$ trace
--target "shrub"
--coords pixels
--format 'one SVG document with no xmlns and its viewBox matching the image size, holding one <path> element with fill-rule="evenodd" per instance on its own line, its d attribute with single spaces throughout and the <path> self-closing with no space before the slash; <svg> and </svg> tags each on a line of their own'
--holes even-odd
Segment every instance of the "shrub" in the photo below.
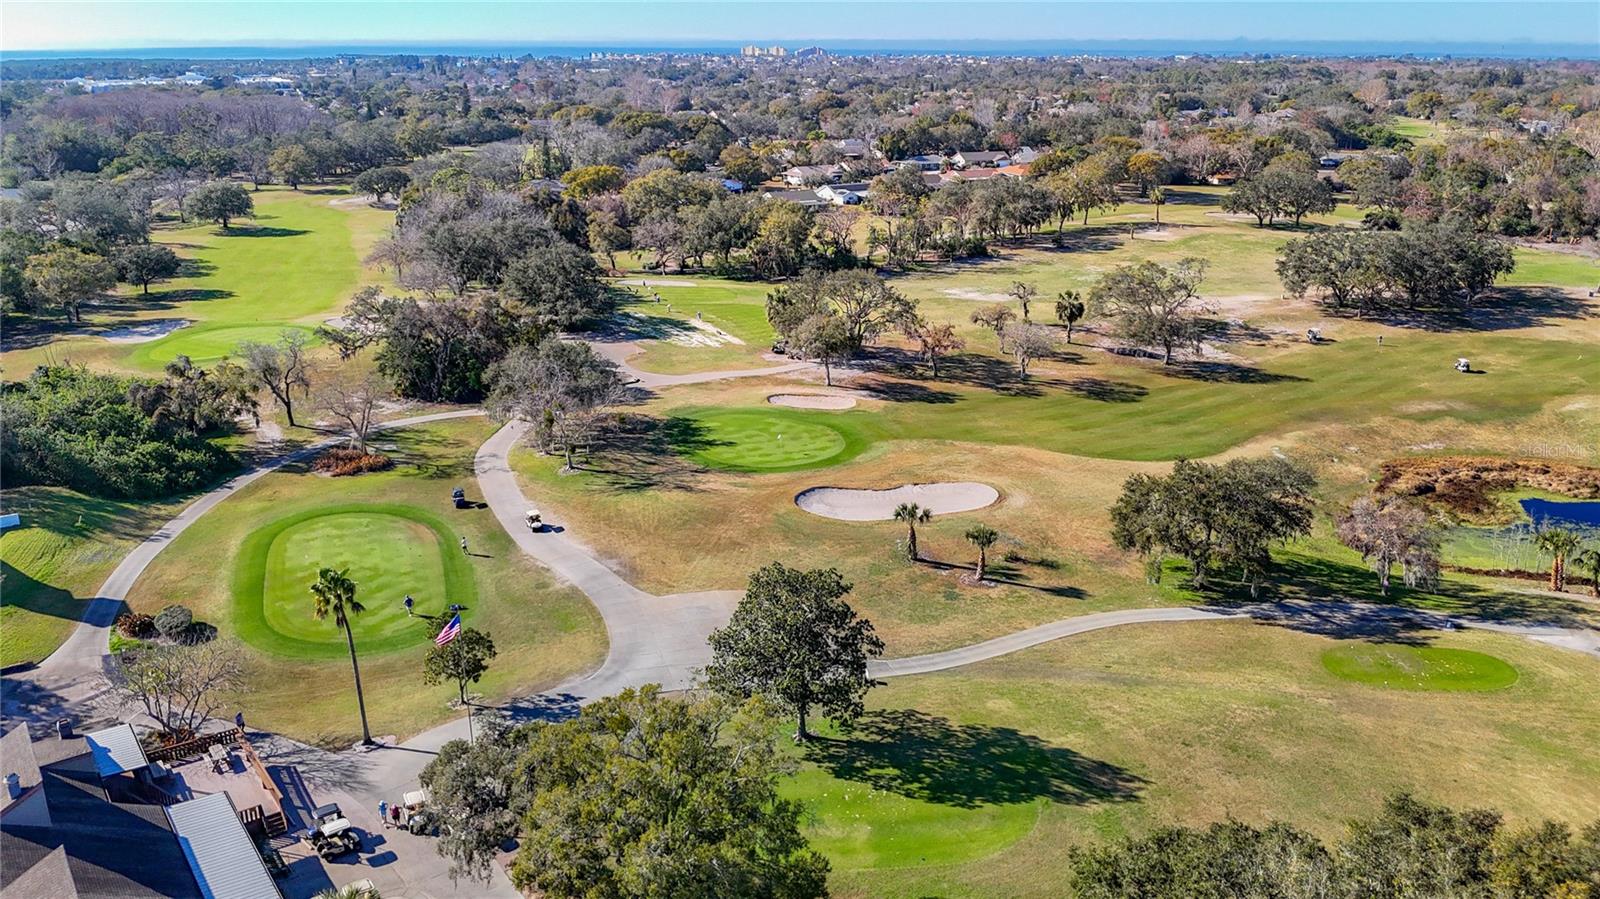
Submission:
<svg viewBox="0 0 1600 899">
<path fill-rule="evenodd" d="M 327 451 L 318 457 L 312 464 L 313 470 L 336 477 L 390 469 L 394 461 L 381 454 L 366 452 L 353 448 L 339 448 Z"/>
<path fill-rule="evenodd" d="M 170 429 L 130 401 L 130 391 L 160 383 L 93 373 L 78 366 L 38 368 L 25 382 L 0 387 L 0 417 L 7 425 L 0 434 L 0 478 L 10 485 L 37 484 L 63 486 L 100 497 L 155 498 L 192 491 L 213 482 L 233 462 L 227 452 L 198 436 Z"/>
<path fill-rule="evenodd" d="M 117 631 L 123 636 L 132 639 L 147 639 L 155 635 L 156 627 L 154 619 L 149 615 L 131 612 L 123 612 L 116 620 Z"/>
<path fill-rule="evenodd" d="M 201 621 L 194 621 L 181 631 L 174 639 L 181 644 L 193 646 L 209 642 L 215 639 L 218 633 L 217 629 L 214 625 Z"/>
<path fill-rule="evenodd" d="M 155 629 L 163 636 L 169 639 L 176 639 L 193 623 L 193 615 L 187 608 L 181 605 L 171 605 L 161 610 L 154 618 Z"/>
</svg>

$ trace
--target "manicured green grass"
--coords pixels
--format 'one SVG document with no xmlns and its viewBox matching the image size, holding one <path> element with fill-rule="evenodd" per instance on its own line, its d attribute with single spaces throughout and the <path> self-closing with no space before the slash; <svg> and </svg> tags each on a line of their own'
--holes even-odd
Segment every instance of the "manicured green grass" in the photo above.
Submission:
<svg viewBox="0 0 1600 899">
<path fill-rule="evenodd" d="M 454 509 L 449 494 L 459 485 L 477 500 L 472 455 L 494 429 L 485 419 L 462 419 L 384 433 L 374 444 L 397 461 L 393 470 L 331 479 L 296 465 L 265 476 L 209 511 L 203 521 L 180 535 L 155 559 L 130 593 L 130 606 L 145 613 L 179 601 L 219 628 L 222 639 L 240 638 L 249 678 L 240 701 L 259 726 L 320 744 L 347 746 L 359 735 L 350 666 L 341 636 L 332 622 L 313 618 L 308 585 L 317 564 L 350 565 L 359 600 L 371 610 L 357 617 L 355 631 L 368 712 L 374 734 L 410 735 L 461 713 L 449 706 L 455 686 L 423 684 L 422 660 L 431 644 L 419 615 L 441 613 L 451 601 L 464 604 L 463 623 L 489 633 L 500 653 L 475 689 L 490 704 L 545 688 L 595 667 L 605 656 L 606 636 L 598 615 L 580 592 L 560 584 L 521 552 L 486 508 Z M 401 601 L 407 591 L 416 596 L 419 618 L 407 622 Z M 269 620 L 259 597 L 264 589 L 280 597 Z M 273 573 L 269 562 L 276 547 L 284 567 Z M 462 556 L 456 541 L 468 540 L 472 556 Z M 254 579 L 234 575 L 249 570 L 260 572 Z"/>
<path fill-rule="evenodd" d="M 1230 817 L 1257 825 L 1281 819 L 1329 838 L 1340 834 L 1345 819 L 1374 812 L 1387 794 L 1403 789 L 1451 806 L 1498 807 L 1515 824 L 1542 817 L 1585 824 L 1600 805 L 1600 660 L 1513 637 L 1470 631 L 1436 635 L 1437 648 L 1481 653 L 1510 663 L 1522 675 L 1513 684 L 1488 692 L 1388 691 L 1333 675 L 1320 660 L 1344 641 L 1273 626 L 1234 621 L 1130 626 L 1073 637 L 949 672 L 891 680 L 868 695 L 868 713 L 852 732 L 830 733 L 799 752 L 805 767 L 789 788 L 813 816 L 806 833 L 833 861 L 832 893 L 842 897 L 1051 897 L 1061 895 L 1069 847 L 1175 824 L 1200 825 Z"/>
<path fill-rule="evenodd" d="M 624 316 L 617 320 L 646 340 L 641 353 L 629 361 L 642 370 L 667 374 L 759 367 L 768 364 L 760 357 L 771 348 L 775 335 L 765 318 L 764 299 L 771 285 L 695 277 L 695 286 L 632 286 L 634 296 L 622 305 Z M 743 341 L 715 346 L 689 345 L 672 337 L 697 334 L 691 323 L 698 311 L 704 321 Z M 651 294 L 658 294 L 663 302 L 655 303 Z"/>
<path fill-rule="evenodd" d="M 234 583 L 234 623 L 241 637 L 265 651 L 292 657 L 331 658 L 346 653 L 345 638 L 332 621 L 315 619 L 309 589 L 323 566 L 345 571 L 358 584 L 365 611 L 352 617 L 352 629 L 362 653 L 382 653 L 424 644 L 429 638 L 428 620 L 446 613 L 451 602 L 474 608 L 477 598 L 471 569 L 444 522 L 435 516 L 412 506 L 352 504 L 311 509 L 269 524 L 250 536 L 239 556 Z M 408 616 L 401 602 L 406 594 L 414 597 L 416 617 Z"/>
<path fill-rule="evenodd" d="M 1518 676 L 1516 669 L 1502 660 L 1479 652 L 1434 646 L 1358 643 L 1331 648 L 1322 654 L 1322 664 L 1331 674 L 1351 681 L 1393 689 L 1452 692 L 1498 690 L 1515 683 Z"/>
<path fill-rule="evenodd" d="M 776 409 L 728 409 L 680 410 L 676 419 L 684 424 L 674 438 L 674 449 L 708 467 L 740 472 L 781 472 L 815 468 L 843 463 L 861 453 L 871 443 L 870 429 L 861 416 L 844 416 Z"/>
<path fill-rule="evenodd" d="M 378 274 L 363 267 L 364 254 L 393 219 L 393 213 L 363 206 L 330 206 L 342 189 L 296 191 L 271 187 L 252 193 L 257 214 L 225 231 L 210 223 L 172 223 L 157 228 L 151 239 L 171 245 L 188 265 L 182 277 L 154 285 L 148 296 L 125 286 L 112 302 L 86 310 L 87 326 L 66 327 L 44 318 L 30 324 L 57 332 L 53 338 L 4 354 L 6 378 L 20 378 L 44 362 L 81 361 L 101 367 L 153 372 L 181 353 L 199 362 L 216 361 L 242 340 L 273 340 L 286 325 L 311 328 L 332 315 L 364 283 L 376 283 Z M 96 335 L 102 331 L 157 318 L 182 318 L 194 323 L 158 340 L 139 344 L 112 344 Z"/>
<path fill-rule="evenodd" d="M 1521 247 L 1515 247 L 1513 253 L 1517 268 L 1500 282 L 1512 286 L 1548 285 L 1591 290 L 1600 284 L 1600 265 L 1592 258 L 1570 253 L 1565 253 Z"/>
<path fill-rule="evenodd" d="M 308 326 L 285 324 L 253 325 L 202 324 L 184 328 L 161 340 L 139 345 L 128 356 L 128 360 L 140 368 L 158 369 L 180 355 L 188 355 L 194 364 L 209 365 L 235 353 L 238 346 L 245 341 L 270 344 L 276 343 L 286 331 L 300 332 L 312 344 L 318 343 L 314 329 Z"/>
<path fill-rule="evenodd" d="M 94 498 L 63 488 L 33 486 L 5 488 L 4 511 L 20 514 L 23 525 L 0 534 L 0 667 L 40 661 L 56 649 L 76 625 L 88 601 L 114 567 L 136 543 L 177 510 L 177 503 L 139 503 Z"/>
</svg>

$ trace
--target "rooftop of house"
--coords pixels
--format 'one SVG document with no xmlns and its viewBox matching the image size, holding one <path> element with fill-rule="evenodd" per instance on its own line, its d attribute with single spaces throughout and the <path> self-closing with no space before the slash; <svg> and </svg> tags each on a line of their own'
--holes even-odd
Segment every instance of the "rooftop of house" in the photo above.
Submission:
<svg viewBox="0 0 1600 899">
<path fill-rule="evenodd" d="M 37 882 L 47 879 L 56 891 L 42 895 L 106 899 L 142 899 L 146 897 L 194 897 L 202 896 L 161 806 L 111 801 L 107 796 L 96 762 L 85 741 L 77 738 L 78 754 L 42 766 L 41 781 L 49 811 L 49 826 L 11 824 L 0 817 L 0 898 L 38 899 Z M 33 870 L 42 864 L 48 866 L 43 872 Z"/>
</svg>

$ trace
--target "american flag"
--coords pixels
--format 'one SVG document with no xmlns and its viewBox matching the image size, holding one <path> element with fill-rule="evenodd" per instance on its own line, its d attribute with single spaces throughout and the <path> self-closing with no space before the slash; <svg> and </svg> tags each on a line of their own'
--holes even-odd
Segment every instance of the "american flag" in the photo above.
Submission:
<svg viewBox="0 0 1600 899">
<path fill-rule="evenodd" d="M 451 620 L 438 634 L 435 639 L 436 646 L 443 646 L 451 642 L 459 635 L 461 628 L 461 620 L 458 612 Z"/>
</svg>

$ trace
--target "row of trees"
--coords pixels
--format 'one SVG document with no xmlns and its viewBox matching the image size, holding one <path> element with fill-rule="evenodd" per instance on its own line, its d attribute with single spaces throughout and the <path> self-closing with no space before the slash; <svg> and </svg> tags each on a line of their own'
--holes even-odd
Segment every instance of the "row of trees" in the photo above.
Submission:
<svg viewBox="0 0 1600 899">
<path fill-rule="evenodd" d="M 1366 897 L 1447 896 L 1513 899 L 1588 897 L 1600 882 L 1600 819 L 1576 832 L 1564 822 L 1542 821 L 1509 828 L 1499 813 L 1485 809 L 1456 810 L 1401 793 L 1387 799 L 1378 814 L 1350 821 L 1342 838 L 1331 845 L 1289 824 L 1278 822 L 1259 827 L 1231 820 L 1202 827 L 1161 827 L 1148 835 L 1070 851 L 1070 885 L 1079 899 L 1191 899 L 1198 896 L 1273 897 L 1280 899 L 1362 899 Z"/>
<path fill-rule="evenodd" d="M 1513 271 L 1516 263 L 1509 247 L 1495 238 L 1473 232 L 1457 221 L 1435 224 L 1420 224 L 1401 231 L 1362 231 L 1334 228 L 1288 242 L 1281 251 L 1276 268 L 1286 290 L 1297 297 L 1316 290 L 1334 309 L 1373 314 L 1464 309 L 1498 278 Z"/>
</svg>

